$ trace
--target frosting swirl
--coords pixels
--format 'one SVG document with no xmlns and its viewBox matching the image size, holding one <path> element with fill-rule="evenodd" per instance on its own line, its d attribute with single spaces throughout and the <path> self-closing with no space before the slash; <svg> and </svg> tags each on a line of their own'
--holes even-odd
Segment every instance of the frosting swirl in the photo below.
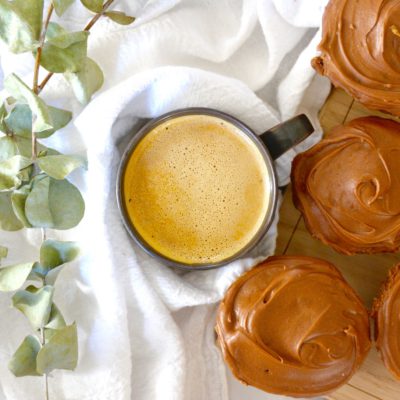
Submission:
<svg viewBox="0 0 400 400">
<path fill-rule="evenodd" d="M 219 307 L 216 330 L 218 338 L 225 360 L 235 376 L 243 382 L 269 392 L 299 397 L 316 396 L 330 392 L 347 381 L 362 363 L 370 347 L 368 314 L 360 299 L 332 264 L 316 258 L 297 256 L 283 256 L 269 258 L 258 266 L 244 274 L 231 285 Z"/>
<path fill-rule="evenodd" d="M 388 112 L 400 116 L 400 0 L 363 0 L 362 4 L 357 0 L 331 0 L 325 10 L 322 28 L 322 39 L 318 48 L 321 52 L 321 56 L 313 59 L 312 64 L 318 72 L 329 77 L 333 84 L 343 88 L 359 101 L 370 108 Z"/>
<path fill-rule="evenodd" d="M 292 166 L 293 198 L 295 206 L 302 212 L 306 224 L 312 235 L 336 250 L 345 254 L 363 253 L 394 252 L 400 247 L 400 183 L 400 124 L 391 120 L 374 117 L 358 118 L 345 125 L 337 127 L 324 139 L 312 148 L 296 157 Z"/>
<path fill-rule="evenodd" d="M 388 370 L 398 379 L 400 379 L 400 264 L 397 264 L 390 272 L 387 280 L 383 286 L 379 297 L 375 299 L 372 312 L 372 316 L 375 320 L 375 334 L 376 346 L 381 355 L 384 363 Z"/>
</svg>

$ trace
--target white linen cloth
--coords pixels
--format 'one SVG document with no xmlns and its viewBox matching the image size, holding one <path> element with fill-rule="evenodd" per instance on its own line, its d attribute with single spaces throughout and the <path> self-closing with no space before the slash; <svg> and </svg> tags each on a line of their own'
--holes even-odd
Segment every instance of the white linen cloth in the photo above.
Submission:
<svg viewBox="0 0 400 400">
<path fill-rule="evenodd" d="M 132 26 L 119 26 L 103 18 L 93 29 L 89 39 L 89 55 L 101 65 L 105 73 L 105 85 L 85 110 L 76 102 L 63 78 L 54 76 L 42 94 L 51 104 L 74 110 L 75 122 L 44 142 L 66 153 L 88 153 L 89 172 L 77 172 L 71 177 L 83 192 L 86 202 L 86 216 L 77 229 L 66 232 L 48 232 L 50 238 L 79 240 L 85 249 L 81 259 L 66 267 L 57 282 L 56 299 L 68 322 L 77 321 L 79 332 L 80 362 L 75 372 L 55 372 L 50 379 L 50 399 L 109 400 L 211 400 L 275 398 L 251 388 L 242 387 L 238 396 L 236 383 L 227 385 L 226 370 L 220 354 L 214 343 L 214 325 L 216 305 L 231 282 L 245 270 L 274 251 L 277 218 L 265 239 L 248 257 L 216 271 L 176 272 L 160 264 L 145 254 L 130 240 L 121 223 L 115 197 L 116 172 L 122 151 L 142 119 L 154 117 L 171 110 L 191 106 L 207 106 L 227 112 L 241 119 L 259 133 L 300 112 L 307 112 L 317 131 L 296 152 L 312 145 L 322 136 L 316 115 L 329 90 L 328 82 L 316 76 L 309 64 L 319 39 L 318 28 L 326 0 L 172 0 L 136 1 L 116 1 L 116 7 L 138 17 Z M 30 328 L 23 316 L 9 306 L 10 296 L 0 293 L 0 399 L 14 400 L 43 398 L 43 381 L 39 378 L 14 378 L 7 368 L 7 362 Z M 36 259 L 41 237 L 33 229 L 14 233 L 0 232 L 0 243 L 10 248 L 7 264 Z M 30 55 L 11 55 L 1 47 L 1 62 L 4 76 L 15 71 L 31 83 L 32 60 Z M 77 31 L 89 17 L 77 3 L 64 15 L 64 24 Z M 290 151 L 277 162 L 280 184 L 287 183 L 294 151 Z"/>
</svg>

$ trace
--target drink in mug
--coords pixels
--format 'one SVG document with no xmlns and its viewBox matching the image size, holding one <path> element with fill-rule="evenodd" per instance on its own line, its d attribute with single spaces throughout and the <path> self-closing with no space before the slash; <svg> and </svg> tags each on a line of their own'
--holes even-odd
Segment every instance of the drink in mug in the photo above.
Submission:
<svg viewBox="0 0 400 400">
<path fill-rule="evenodd" d="M 223 119 L 215 116 L 198 114 L 179 116 L 167 120 L 156 126 L 140 140 L 126 162 L 122 179 L 122 200 L 126 213 L 138 236 L 156 252 L 166 258 L 180 263 L 192 265 L 201 264 L 216 264 L 232 257 L 248 245 L 263 225 L 272 197 L 270 192 L 272 176 L 266 162 L 255 142 L 238 127 Z"/>
</svg>

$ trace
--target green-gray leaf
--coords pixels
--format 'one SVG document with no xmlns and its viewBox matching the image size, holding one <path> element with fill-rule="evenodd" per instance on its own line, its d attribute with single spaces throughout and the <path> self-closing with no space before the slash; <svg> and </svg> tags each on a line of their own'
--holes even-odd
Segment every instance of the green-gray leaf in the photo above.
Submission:
<svg viewBox="0 0 400 400">
<path fill-rule="evenodd" d="M 65 327 L 66 323 L 62 315 L 57 306 L 53 302 L 49 320 L 45 327 L 51 329 L 60 329 Z"/>
<path fill-rule="evenodd" d="M 88 9 L 93 12 L 98 13 L 102 11 L 103 7 L 103 0 L 81 0 L 81 3 Z"/>
<path fill-rule="evenodd" d="M 30 192 L 30 189 L 28 185 L 25 185 L 18 189 L 13 191 L 11 195 L 11 201 L 13 210 L 15 215 L 22 224 L 26 227 L 32 227 L 25 215 L 25 208 L 26 200 Z"/>
<path fill-rule="evenodd" d="M 61 229 L 59 230 L 69 229 L 77 225 L 83 217 L 85 207 L 83 199 L 79 191 L 76 187 L 66 180 L 56 180 L 49 177 L 45 177 L 35 183 L 31 192 L 28 196 L 25 209 L 26 215 L 30 223 L 35 227 Z"/>
<path fill-rule="evenodd" d="M 68 241 L 59 241 L 49 239 L 44 241 L 40 249 L 40 264 L 48 269 L 52 269 L 57 267 L 63 264 L 73 261 L 79 254 L 80 250 L 78 245 L 76 242 Z"/>
<path fill-rule="evenodd" d="M 103 84 L 104 80 L 104 76 L 102 71 L 96 62 L 89 58 L 86 58 L 85 66 L 82 70 L 76 73 L 65 73 L 64 75 L 71 86 L 75 95 L 79 102 L 85 105 L 89 102 L 92 96 L 96 91 L 100 89 Z"/>
<path fill-rule="evenodd" d="M 30 137 L 32 130 L 32 112 L 27 104 L 17 104 L 11 111 L 5 119 L 4 121 L 9 131 L 13 132 L 14 134 L 26 137 Z"/>
<path fill-rule="evenodd" d="M 4 258 L 6 258 L 8 254 L 8 248 L 0 245 L 0 261 Z"/>
<path fill-rule="evenodd" d="M 32 133 L 32 113 L 28 105 L 24 104 L 17 104 L 6 118 L 4 121 L 9 131 L 12 131 L 16 135 L 28 138 L 30 138 Z M 39 138 L 46 138 L 53 134 L 56 131 L 67 125 L 72 120 L 72 113 L 66 110 L 48 106 L 48 110 L 52 121 L 53 128 L 41 132 L 36 135 Z"/>
<path fill-rule="evenodd" d="M 45 286 L 34 293 L 28 290 L 20 290 L 16 292 L 12 298 L 13 306 L 22 312 L 28 319 L 34 329 L 39 329 L 44 327 L 48 323 L 51 310 L 54 288 L 51 286 Z"/>
<path fill-rule="evenodd" d="M 66 10 L 71 6 L 74 1 L 75 0 L 52 0 L 55 10 L 56 13 L 59 17 L 63 15 Z"/>
<path fill-rule="evenodd" d="M 85 160 L 81 157 L 77 156 L 57 155 L 51 155 L 49 156 L 45 156 L 38 159 L 38 164 L 41 170 L 51 177 L 58 180 L 63 179 L 76 169 L 80 167 L 85 166 Z"/>
<path fill-rule="evenodd" d="M 12 139 L 14 140 L 17 147 L 18 151 L 19 154 L 25 157 L 31 157 L 32 146 L 31 143 L 31 139 L 19 136 L 16 136 Z M 56 150 L 48 148 L 40 143 L 37 143 L 37 147 L 38 153 L 42 153 L 44 152 L 48 155 L 54 155 L 59 154 Z"/>
<path fill-rule="evenodd" d="M 0 229 L 7 231 L 16 231 L 22 229 L 23 225 L 17 217 L 14 212 L 12 206 L 11 197 L 11 193 L 0 193 Z"/>
<path fill-rule="evenodd" d="M 17 155 L 18 150 L 14 141 L 12 137 L 8 136 L 5 136 L 0 138 L 0 162 L 4 161 L 16 155 Z"/>
<path fill-rule="evenodd" d="M 7 160 L 0 162 L 0 191 L 9 190 L 18 186 L 21 182 L 21 178 L 19 175 L 21 170 L 31 165 L 32 164 L 32 160 L 26 157 L 16 155 Z"/>
<path fill-rule="evenodd" d="M 42 50 L 41 63 L 42 66 L 49 71 L 58 73 L 67 72 L 76 72 L 84 68 L 85 59 L 87 54 L 87 40 L 89 33 L 82 31 L 80 32 L 75 32 L 62 34 L 46 41 Z"/>
<path fill-rule="evenodd" d="M 41 282 L 43 282 L 44 279 L 49 270 L 48 269 L 41 266 L 39 262 L 35 262 L 33 266 L 32 270 L 29 276 L 28 275 L 28 280 L 37 280 Z"/>
<path fill-rule="evenodd" d="M 17 264 L 0 268 L 0 290 L 5 292 L 14 291 L 18 289 L 23 285 L 30 273 L 33 267 L 33 263 L 25 263 L 21 264 Z"/>
<path fill-rule="evenodd" d="M 18 9 L 16 5 L 6 0 L 0 0 L 0 37 L 8 46 L 11 52 L 16 53 L 20 53 L 31 50 L 39 45 L 37 44 L 35 31 L 31 27 L 29 23 L 23 15 Z"/>
<path fill-rule="evenodd" d="M 7 133 L 7 128 L 4 122 L 5 117 L 6 119 L 7 114 L 7 110 L 4 102 L 0 107 L 0 131 L 4 133 Z"/>
<path fill-rule="evenodd" d="M 39 133 L 54 128 L 53 123 L 49 109 L 45 102 L 39 97 L 18 77 L 14 74 L 10 74 L 4 81 L 4 85 L 8 92 L 14 96 L 17 99 L 28 104 L 32 112 L 36 117 L 33 126 L 33 131 Z"/>
<path fill-rule="evenodd" d="M 58 330 L 42 348 L 37 357 L 37 368 L 38 372 L 47 374 L 56 369 L 74 370 L 76 368 L 78 357 L 78 345 L 76 323 Z"/>
<path fill-rule="evenodd" d="M 103 14 L 113 21 L 121 25 L 128 25 L 134 22 L 136 17 L 132 17 L 127 15 L 123 12 L 117 11 L 108 11 Z"/>
<path fill-rule="evenodd" d="M 65 29 L 59 24 L 54 22 L 50 22 L 46 33 L 46 40 L 49 40 L 61 35 L 66 34 L 68 31 Z"/>
<path fill-rule="evenodd" d="M 43 4 L 44 4 L 43 0 L 14 0 L 13 5 L 18 9 L 21 14 L 29 24 L 34 34 L 35 39 L 38 41 L 41 33 L 42 22 L 43 18 Z"/>
<path fill-rule="evenodd" d="M 41 344 L 37 338 L 29 334 L 23 341 L 14 354 L 10 361 L 8 366 L 10 370 L 16 377 L 31 376 L 40 376 L 41 374 L 37 372 L 37 366 L 36 362 L 37 356 L 41 348 Z"/>
</svg>

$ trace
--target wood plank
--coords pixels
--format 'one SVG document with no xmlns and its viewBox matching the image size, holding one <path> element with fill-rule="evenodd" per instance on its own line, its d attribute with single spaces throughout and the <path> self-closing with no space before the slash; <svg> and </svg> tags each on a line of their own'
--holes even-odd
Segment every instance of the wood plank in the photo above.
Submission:
<svg viewBox="0 0 400 400">
<path fill-rule="evenodd" d="M 370 307 L 374 298 L 378 293 L 381 283 L 386 279 L 387 273 L 391 266 L 400 262 L 400 254 L 384 254 L 347 256 L 341 255 L 312 237 L 308 231 L 300 214 L 295 208 L 292 202 L 292 193 L 290 185 L 285 194 L 280 213 L 281 217 L 278 229 L 277 254 L 300 254 L 323 258 L 335 264 L 341 271 L 349 283 L 358 293 L 368 307 Z M 375 348 L 373 348 L 361 368 L 348 383 L 327 397 L 327 399 L 334 400 L 398 400 L 400 396 L 400 382 L 396 381 L 385 368 Z M 333 127 L 358 117 L 373 115 L 400 120 L 383 113 L 370 111 L 358 103 L 353 101 L 343 90 L 334 89 L 320 113 L 320 121 L 325 133 L 329 132 Z"/>
<path fill-rule="evenodd" d="M 292 192 L 290 184 L 285 193 L 282 204 L 279 211 L 280 213 L 280 218 L 278 228 L 278 236 L 276 245 L 275 254 L 280 255 L 285 254 L 287 248 L 300 220 L 301 216 L 300 212 L 293 206 L 292 201 Z"/>
</svg>

